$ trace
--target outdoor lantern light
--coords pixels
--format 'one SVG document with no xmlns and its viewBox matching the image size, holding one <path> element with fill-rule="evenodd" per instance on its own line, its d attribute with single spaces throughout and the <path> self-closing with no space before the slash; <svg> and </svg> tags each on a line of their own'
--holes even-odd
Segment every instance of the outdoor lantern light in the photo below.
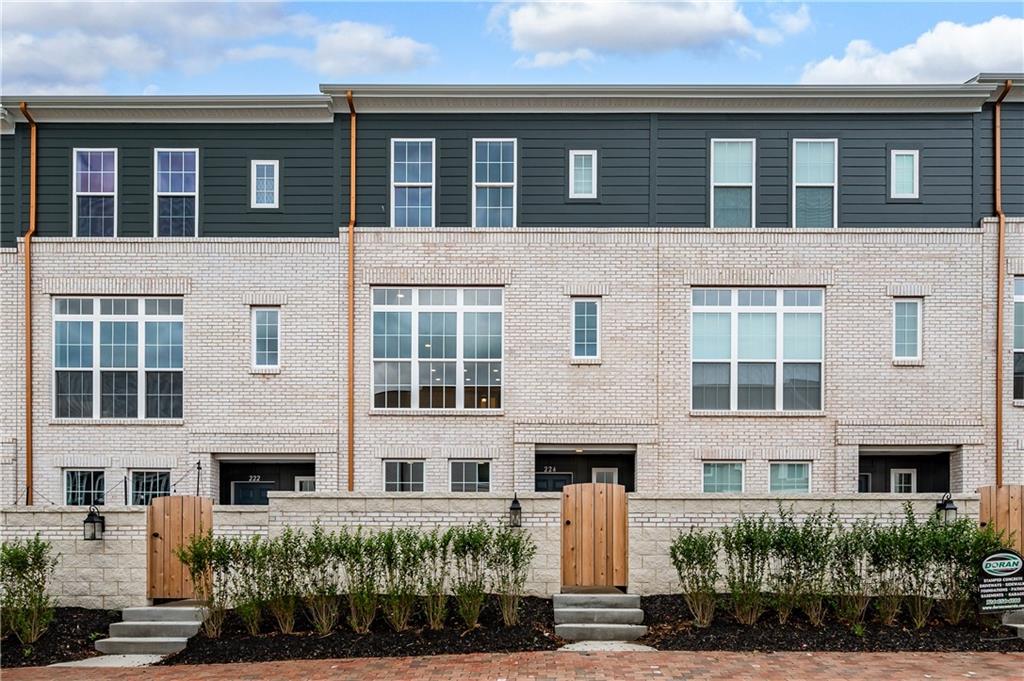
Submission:
<svg viewBox="0 0 1024 681">
<path fill-rule="evenodd" d="M 516 494 L 514 494 L 514 498 L 509 507 L 509 527 L 518 528 L 522 526 L 522 508 Z"/>
<path fill-rule="evenodd" d="M 83 536 L 84 540 L 102 540 L 105 528 L 105 520 L 104 516 L 98 514 L 96 506 L 90 506 L 87 516 L 83 523 Z"/>
<path fill-rule="evenodd" d="M 943 522 L 947 524 L 952 523 L 957 519 L 957 507 L 953 501 L 950 493 L 946 493 L 936 505 L 936 512 L 940 515 Z"/>
</svg>

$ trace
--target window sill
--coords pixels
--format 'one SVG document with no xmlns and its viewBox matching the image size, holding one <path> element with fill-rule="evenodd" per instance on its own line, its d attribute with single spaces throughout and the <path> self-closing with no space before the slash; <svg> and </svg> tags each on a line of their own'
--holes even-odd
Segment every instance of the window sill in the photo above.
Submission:
<svg viewBox="0 0 1024 681">
<path fill-rule="evenodd" d="M 1014 399 L 1012 402 L 1012 406 L 1017 407 L 1024 408 L 1024 399 Z"/>
<path fill-rule="evenodd" d="M 96 419 L 74 418 L 50 418 L 47 425 L 62 426 L 156 426 L 180 426 L 184 425 L 184 419 L 158 419 L 136 418 L 116 418 Z"/>
<path fill-rule="evenodd" d="M 806 411 L 790 410 L 786 411 L 764 410 L 695 410 L 691 409 L 689 413 L 690 417 L 741 417 L 772 418 L 776 417 L 791 418 L 823 417 L 827 414 L 821 410 Z"/>
<path fill-rule="evenodd" d="M 892 365 L 896 367 L 921 367 L 925 365 L 923 359 L 892 359 Z"/>
<path fill-rule="evenodd" d="M 504 409 L 382 409 L 374 408 L 369 410 L 368 415 L 373 416 L 425 417 L 460 417 L 464 416 L 473 417 L 501 417 L 505 415 Z"/>
<path fill-rule="evenodd" d="M 255 375 L 275 375 L 281 373 L 281 367 L 250 367 L 250 374 Z"/>
<path fill-rule="evenodd" d="M 571 358 L 569 363 L 572 365 L 579 365 L 583 366 L 590 365 L 601 365 L 603 360 L 599 357 L 580 357 L 578 358 Z"/>
</svg>

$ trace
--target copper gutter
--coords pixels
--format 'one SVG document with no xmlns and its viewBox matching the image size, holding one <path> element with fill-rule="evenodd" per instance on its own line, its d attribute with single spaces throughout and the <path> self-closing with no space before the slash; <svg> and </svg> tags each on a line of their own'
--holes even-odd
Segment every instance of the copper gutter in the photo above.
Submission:
<svg viewBox="0 0 1024 681">
<path fill-rule="evenodd" d="M 37 208 L 37 124 L 29 112 L 26 102 L 22 101 L 19 107 L 22 114 L 30 125 L 30 187 L 29 228 L 24 237 L 24 318 L 25 336 L 24 341 L 25 363 L 25 405 L 26 505 L 33 505 L 33 436 L 32 351 L 32 298 L 31 275 L 31 248 L 32 238 L 36 230 Z"/>
<path fill-rule="evenodd" d="M 347 90 L 346 97 L 350 111 L 350 180 L 348 236 L 348 254 L 347 258 L 348 270 L 347 378 L 347 452 L 348 467 L 347 488 L 351 493 L 354 489 L 354 369 L 355 355 L 354 351 L 355 299 L 355 269 L 354 265 L 355 251 L 356 199 L 356 132 L 357 116 L 354 104 L 352 90 Z"/>
<path fill-rule="evenodd" d="M 995 409 L 995 483 L 997 487 L 1002 485 L 1003 453 L 1003 358 L 1004 300 L 1004 287 L 1006 275 L 1005 248 L 1005 235 L 1006 223 L 1002 205 L 1002 187 L 1001 166 L 1002 162 L 1001 143 L 1001 104 L 1012 88 L 1013 84 L 1012 80 L 1006 80 L 1002 91 L 994 102 L 994 208 L 998 222 L 997 247 L 996 326 L 996 371 L 995 390 L 996 396 Z"/>
</svg>

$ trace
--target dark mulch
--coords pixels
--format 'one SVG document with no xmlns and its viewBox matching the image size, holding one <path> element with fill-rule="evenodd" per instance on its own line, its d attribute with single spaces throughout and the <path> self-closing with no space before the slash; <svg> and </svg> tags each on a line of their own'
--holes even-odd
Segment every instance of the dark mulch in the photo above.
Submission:
<svg viewBox="0 0 1024 681">
<path fill-rule="evenodd" d="M 269 613 L 265 615 L 262 634 L 256 637 L 250 636 L 234 613 L 229 613 L 220 639 L 210 639 L 202 632 L 189 640 L 186 649 L 165 659 L 161 664 L 194 664 L 273 661 L 278 660 L 368 657 L 418 656 L 459 653 L 493 652 L 500 653 L 552 650 L 564 643 L 555 637 L 551 600 L 528 597 L 522 600 L 521 625 L 511 628 L 503 626 L 496 599 L 491 599 L 483 611 L 478 628 L 467 631 L 451 605 L 445 628 L 435 632 L 425 626 L 421 613 L 414 615 L 411 628 L 401 633 L 395 633 L 379 612 L 369 634 L 356 635 L 344 620 L 345 610 L 336 630 L 324 638 L 313 633 L 303 611 L 298 614 L 295 634 L 283 635 L 276 632 Z"/>
<path fill-rule="evenodd" d="M 744 626 L 735 621 L 728 609 L 728 602 L 721 602 L 712 625 L 706 628 L 695 627 L 684 601 L 679 594 L 643 597 L 642 603 L 649 632 L 640 642 L 660 650 L 799 651 L 897 652 L 902 651 L 944 652 L 973 651 L 1007 652 L 1024 650 L 1024 639 L 1017 638 L 1015 630 L 1001 626 L 996 617 L 986 617 L 952 626 L 941 620 L 937 611 L 927 626 L 919 630 L 915 629 L 906 617 L 889 628 L 872 620 L 870 610 L 861 635 L 830 617 L 821 628 L 814 628 L 801 613 L 794 613 L 784 626 L 779 626 L 775 612 L 768 611 L 755 626 Z"/>
<path fill-rule="evenodd" d="M 82 659 L 98 655 L 93 643 L 98 639 L 107 637 L 110 624 L 121 620 L 121 612 L 115 611 L 62 607 L 56 609 L 55 615 L 46 632 L 32 645 L 24 645 L 11 634 L 0 641 L 0 667 L 6 668 L 45 665 Z"/>
</svg>

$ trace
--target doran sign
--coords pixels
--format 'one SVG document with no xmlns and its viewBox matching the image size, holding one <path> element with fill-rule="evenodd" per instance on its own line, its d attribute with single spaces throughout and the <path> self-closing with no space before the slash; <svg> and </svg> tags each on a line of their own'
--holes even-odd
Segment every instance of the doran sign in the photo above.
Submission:
<svg viewBox="0 0 1024 681">
<path fill-rule="evenodd" d="M 987 613 L 1024 608 L 1024 558 L 1014 550 L 1003 549 L 986 555 L 981 562 L 979 590 L 981 612 Z"/>
</svg>

